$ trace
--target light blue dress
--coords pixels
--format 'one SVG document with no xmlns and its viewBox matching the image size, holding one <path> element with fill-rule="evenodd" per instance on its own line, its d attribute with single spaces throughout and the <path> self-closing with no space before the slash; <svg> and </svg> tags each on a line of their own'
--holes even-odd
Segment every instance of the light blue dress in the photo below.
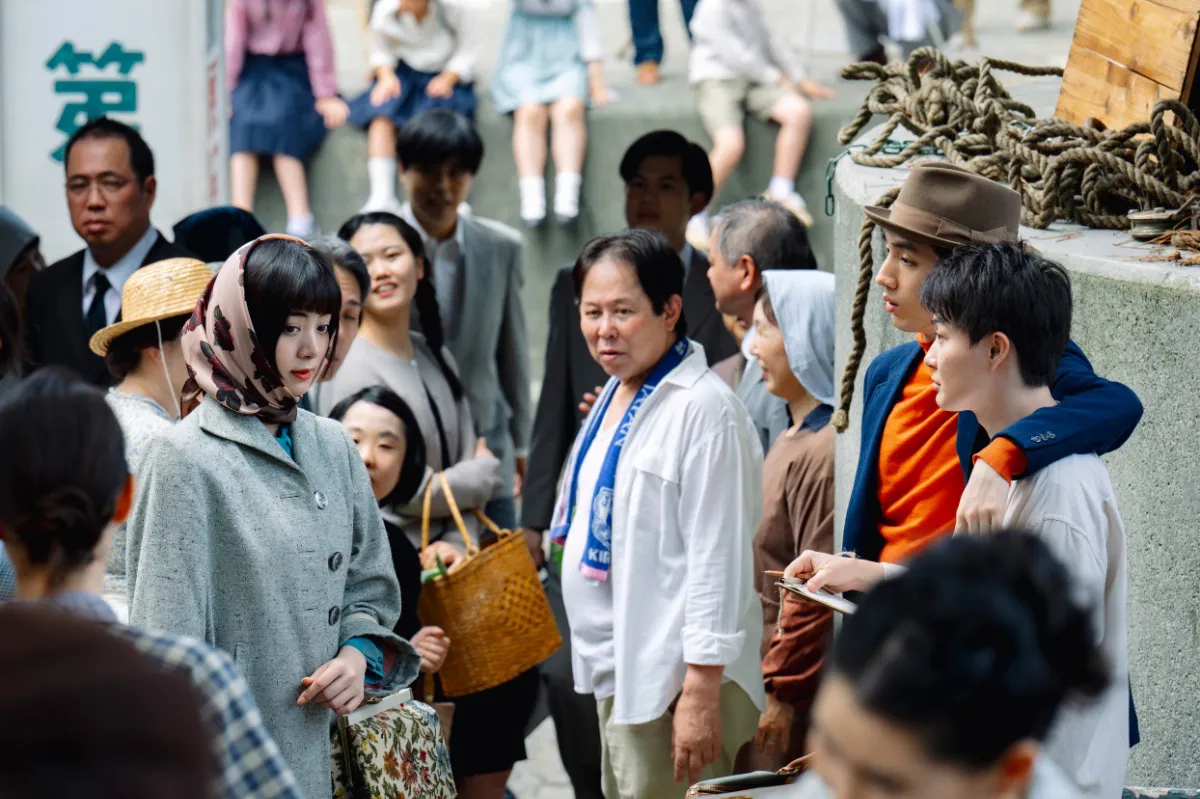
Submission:
<svg viewBox="0 0 1200 799">
<path fill-rule="evenodd" d="M 493 101 L 500 113 L 510 113 L 520 106 L 549 104 L 561 99 L 573 97 L 586 101 L 588 95 L 587 62 L 603 59 L 603 50 L 592 0 L 512 0 L 512 13 L 498 59 L 493 70 Z"/>
</svg>

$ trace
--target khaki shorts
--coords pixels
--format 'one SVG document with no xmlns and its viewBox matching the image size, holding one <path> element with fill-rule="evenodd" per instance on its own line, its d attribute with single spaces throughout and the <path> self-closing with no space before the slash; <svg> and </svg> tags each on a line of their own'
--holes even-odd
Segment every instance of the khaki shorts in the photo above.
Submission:
<svg viewBox="0 0 1200 799">
<path fill-rule="evenodd" d="M 787 93 L 782 87 L 752 82 L 743 79 L 701 81 L 694 88 L 698 111 L 707 130 L 711 133 L 726 128 L 743 126 L 746 111 L 763 121 L 769 120 L 771 112 L 775 106 Z"/>
</svg>

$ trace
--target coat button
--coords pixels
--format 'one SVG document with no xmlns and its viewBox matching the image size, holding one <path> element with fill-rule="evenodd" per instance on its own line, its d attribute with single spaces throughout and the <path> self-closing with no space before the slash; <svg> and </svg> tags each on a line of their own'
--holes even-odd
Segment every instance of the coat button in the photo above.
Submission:
<svg viewBox="0 0 1200 799">
<path fill-rule="evenodd" d="M 343 556 L 341 552 L 336 552 L 332 555 L 331 555 L 328 561 L 329 568 L 331 572 L 335 572 L 339 570 L 343 562 Z"/>
<path fill-rule="evenodd" d="M 341 611 L 339 607 L 335 606 L 330 609 L 328 617 L 330 626 L 336 625 L 340 619 L 341 615 Z"/>
<path fill-rule="evenodd" d="M 314 498 L 318 509 L 323 510 L 327 507 L 327 499 L 323 492 L 319 490 L 314 493 Z"/>
</svg>

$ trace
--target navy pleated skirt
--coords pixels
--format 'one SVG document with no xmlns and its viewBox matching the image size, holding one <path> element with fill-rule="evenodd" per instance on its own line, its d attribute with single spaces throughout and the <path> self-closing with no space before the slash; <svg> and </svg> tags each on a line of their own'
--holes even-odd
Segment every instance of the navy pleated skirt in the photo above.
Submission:
<svg viewBox="0 0 1200 799">
<path fill-rule="evenodd" d="M 305 161 L 319 148 L 326 134 L 323 118 L 315 109 L 315 99 L 309 78 L 305 55 L 301 54 L 270 56 L 249 54 L 232 94 L 232 111 L 230 125 L 230 152 L 247 152 L 266 155 L 283 154 Z"/>
<path fill-rule="evenodd" d="M 375 119 L 380 117 L 389 118 L 398 128 L 426 110 L 434 108 L 448 108 L 473 120 L 476 112 L 476 99 L 473 84 L 456 84 L 450 98 L 438 98 L 427 96 L 426 90 L 429 83 L 438 73 L 421 72 L 411 67 L 401 59 L 396 65 L 395 70 L 401 85 L 401 94 L 377 107 L 370 103 L 370 93 L 375 84 L 349 103 L 350 114 L 349 122 L 364 129 Z"/>
</svg>

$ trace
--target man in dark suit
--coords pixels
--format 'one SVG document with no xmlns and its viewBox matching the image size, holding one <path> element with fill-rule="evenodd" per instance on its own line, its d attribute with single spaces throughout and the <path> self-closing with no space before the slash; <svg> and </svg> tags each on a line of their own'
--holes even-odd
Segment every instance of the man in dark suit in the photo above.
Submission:
<svg viewBox="0 0 1200 799">
<path fill-rule="evenodd" d="M 620 174 L 625 184 L 625 210 L 628 226 L 661 232 L 679 254 L 685 268 L 683 303 L 691 339 L 702 345 L 710 366 L 736 353 L 738 348 L 716 309 L 716 300 L 706 275 L 709 265 L 707 257 L 686 243 L 687 221 L 710 202 L 714 188 L 711 169 L 704 149 L 673 131 L 660 130 L 645 135 L 632 144 L 621 161 Z M 593 360 L 581 332 L 570 264 L 557 273 L 550 295 L 550 324 L 542 388 L 535 416 L 522 499 L 522 521 L 534 558 L 541 562 L 541 539 L 551 520 L 558 477 L 584 415 L 580 402 L 608 380 L 604 370 Z M 600 739 L 594 699 L 573 693 L 568 643 L 543 668 L 563 762 L 579 799 L 600 798 Z M 562 610 L 556 575 L 551 575 L 549 591 L 555 611 Z M 568 642 L 565 613 L 556 614 Z"/>
<path fill-rule="evenodd" d="M 88 344 L 93 333 L 120 320 L 121 292 L 126 279 L 141 266 L 174 257 L 191 257 L 191 253 L 167 241 L 150 224 L 150 211 L 157 193 L 153 154 L 138 132 L 126 124 L 100 116 L 81 127 L 68 141 L 65 158 L 67 200 L 73 227 L 87 245 L 85 249 L 65 258 L 37 274 L 30 283 L 27 303 L 28 345 L 32 368 L 53 364 L 66 365 L 94 385 L 107 386 L 113 382 L 101 358 L 90 351 Z"/>
</svg>

